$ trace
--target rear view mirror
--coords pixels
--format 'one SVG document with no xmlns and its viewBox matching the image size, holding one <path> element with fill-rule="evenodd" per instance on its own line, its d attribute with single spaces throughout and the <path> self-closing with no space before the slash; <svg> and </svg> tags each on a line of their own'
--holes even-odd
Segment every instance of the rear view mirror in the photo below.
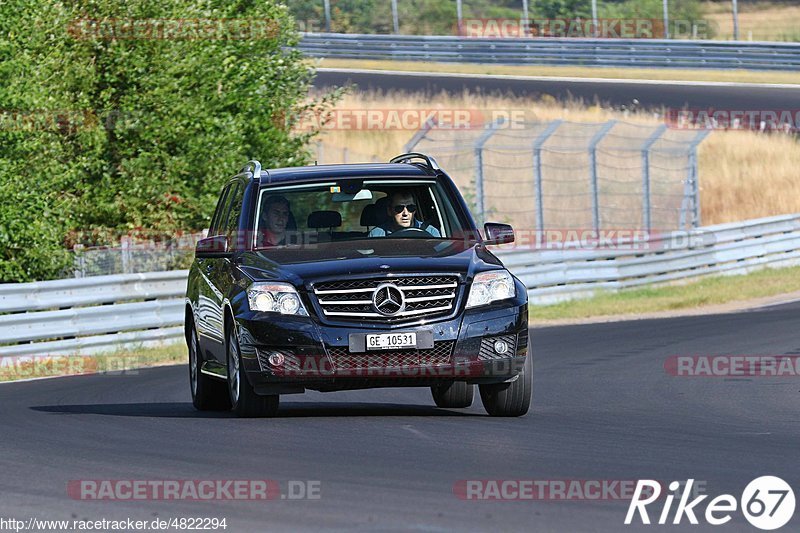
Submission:
<svg viewBox="0 0 800 533">
<path fill-rule="evenodd" d="M 231 253 L 229 250 L 229 245 L 227 235 L 218 235 L 198 240 L 196 247 L 195 256 L 199 258 L 230 257 Z"/>
<path fill-rule="evenodd" d="M 486 223 L 484 226 L 486 236 L 485 245 L 496 245 L 510 243 L 514 242 L 515 237 L 513 228 L 509 224 L 493 223 Z"/>
<path fill-rule="evenodd" d="M 368 189 L 363 189 L 354 194 L 341 192 L 333 193 L 332 200 L 334 202 L 345 202 L 350 201 L 369 200 L 373 200 L 372 192 Z"/>
</svg>

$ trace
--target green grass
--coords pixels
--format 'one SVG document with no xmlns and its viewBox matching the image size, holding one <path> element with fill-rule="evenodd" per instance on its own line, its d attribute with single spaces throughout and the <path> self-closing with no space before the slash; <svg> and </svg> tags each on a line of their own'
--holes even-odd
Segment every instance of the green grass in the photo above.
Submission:
<svg viewBox="0 0 800 533">
<path fill-rule="evenodd" d="M 712 305 L 730 303 L 800 291 L 800 266 L 780 269 L 767 269 L 744 275 L 707 277 L 687 284 L 624 290 L 615 293 L 607 292 L 588 299 L 578 300 L 551 305 L 530 307 L 531 321 L 586 318 L 616 315 L 631 315 L 654 312 L 701 308 Z"/>
<path fill-rule="evenodd" d="M 115 375 L 132 375 L 140 368 L 182 363 L 188 360 L 187 347 L 182 341 L 160 347 L 123 350 L 92 356 L 22 356 L 17 359 L 12 357 L 0 358 L 0 382 L 34 378 L 100 373 Z"/>
</svg>

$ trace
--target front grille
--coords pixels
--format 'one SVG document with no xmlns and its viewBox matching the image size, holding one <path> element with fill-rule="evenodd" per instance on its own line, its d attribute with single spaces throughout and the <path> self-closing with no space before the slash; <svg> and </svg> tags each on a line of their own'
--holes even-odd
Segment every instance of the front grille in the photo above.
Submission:
<svg viewBox="0 0 800 533">
<path fill-rule="evenodd" d="M 314 284 L 313 291 L 324 317 L 338 320 L 392 322 L 415 318 L 448 315 L 455 309 L 458 286 L 458 277 L 429 275 L 394 278 L 362 279 L 324 282 Z M 378 311 L 373 304 L 373 295 L 378 287 L 388 283 L 396 285 L 403 297 L 406 306 L 394 314 L 385 314 Z"/>
<path fill-rule="evenodd" d="M 381 368 L 396 368 L 441 366 L 450 364 L 455 341 L 441 341 L 435 343 L 432 349 L 387 351 L 378 353 L 350 353 L 348 347 L 329 347 L 328 351 L 335 369 L 342 370 Z"/>
<path fill-rule="evenodd" d="M 482 339 L 478 356 L 478 359 L 484 361 L 498 359 L 503 359 L 515 356 L 516 340 L 515 335 L 504 335 L 502 336 L 490 337 Z M 494 343 L 499 340 L 504 340 L 508 345 L 508 351 L 503 354 L 497 354 L 494 349 Z"/>
</svg>

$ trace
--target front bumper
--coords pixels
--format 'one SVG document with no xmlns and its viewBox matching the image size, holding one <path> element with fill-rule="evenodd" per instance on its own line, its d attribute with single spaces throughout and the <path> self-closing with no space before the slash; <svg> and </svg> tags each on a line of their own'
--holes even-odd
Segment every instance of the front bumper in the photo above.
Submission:
<svg viewBox="0 0 800 533">
<path fill-rule="evenodd" d="M 257 392 L 264 394 L 281 394 L 302 392 L 306 389 L 326 391 L 389 386 L 425 386 L 457 381 L 480 384 L 513 381 L 521 370 L 528 353 L 528 308 L 526 298 L 504 305 L 468 310 L 449 320 L 417 324 L 391 332 L 429 330 L 433 335 L 433 349 L 351 352 L 349 336 L 383 332 L 373 326 L 367 328 L 324 325 L 309 317 L 278 317 L 247 311 L 236 318 L 243 364 L 249 379 Z M 496 341 L 503 341 L 508 350 L 498 352 L 495 348 Z"/>
</svg>

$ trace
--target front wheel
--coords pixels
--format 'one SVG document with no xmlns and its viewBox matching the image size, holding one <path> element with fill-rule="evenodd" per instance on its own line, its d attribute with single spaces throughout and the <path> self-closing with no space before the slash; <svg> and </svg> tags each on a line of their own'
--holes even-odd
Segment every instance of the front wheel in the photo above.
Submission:
<svg viewBox="0 0 800 533">
<path fill-rule="evenodd" d="M 445 385 L 432 386 L 431 389 L 433 398 L 436 405 L 441 408 L 466 408 L 472 406 L 474 395 L 474 386 L 465 382 L 453 382 Z"/>
<path fill-rule="evenodd" d="M 226 344 L 228 386 L 231 406 L 235 414 L 240 417 L 270 417 L 276 415 L 279 405 L 279 395 L 262 396 L 257 394 L 247 379 L 241 359 L 241 353 L 237 337 L 234 330 L 234 326 L 230 326 Z"/>
<path fill-rule="evenodd" d="M 479 385 L 480 394 L 483 405 L 489 415 L 500 417 L 518 417 L 527 413 L 531 404 L 533 371 L 532 366 L 532 357 L 529 353 L 525 359 L 523 368 L 519 375 L 518 379 L 510 383 L 486 385 Z"/>
</svg>

